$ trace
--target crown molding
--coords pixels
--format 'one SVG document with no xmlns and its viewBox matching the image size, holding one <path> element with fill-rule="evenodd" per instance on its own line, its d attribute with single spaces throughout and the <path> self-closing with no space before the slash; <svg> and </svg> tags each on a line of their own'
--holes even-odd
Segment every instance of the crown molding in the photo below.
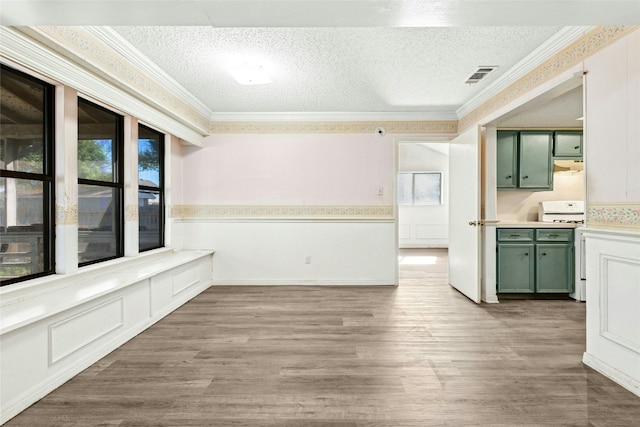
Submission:
<svg viewBox="0 0 640 427">
<path fill-rule="evenodd" d="M 46 27 L 31 27 L 15 28 L 20 32 L 55 51 L 79 67 L 83 69 L 142 102 L 204 135 L 209 124 L 208 115 L 203 115 L 168 89 L 138 68 L 137 64 L 132 63 L 117 51 L 97 38 L 85 27 L 71 27 L 50 26 Z"/>
<path fill-rule="evenodd" d="M 589 31 L 596 27 L 586 26 L 570 26 L 562 29 L 507 71 L 489 86 L 477 94 L 456 111 L 457 118 L 462 118 L 483 104 L 520 79 L 550 58 L 584 35 Z"/>
<path fill-rule="evenodd" d="M 119 89 L 110 82 L 96 75 L 61 53 L 53 50 L 58 46 L 55 40 L 51 40 L 48 36 L 28 27 L 19 29 L 11 27 L 0 27 L 0 56 L 10 64 L 15 64 L 47 77 L 47 80 L 72 87 L 81 93 L 99 100 L 121 111 L 134 116 L 148 124 L 168 133 L 172 134 L 185 141 L 198 146 L 202 145 L 203 134 L 191 127 L 178 120 L 172 115 L 164 113 L 136 97 Z M 25 31 L 37 36 L 42 36 L 46 41 L 36 40 L 28 35 Z"/>
<path fill-rule="evenodd" d="M 143 73 L 154 81 L 158 83 L 184 102 L 189 105 L 205 117 L 210 117 L 213 113 L 209 108 L 147 57 L 139 51 L 125 39 L 110 27 L 104 27 L 88 26 L 84 28 L 87 32 L 119 54 Z"/>
</svg>

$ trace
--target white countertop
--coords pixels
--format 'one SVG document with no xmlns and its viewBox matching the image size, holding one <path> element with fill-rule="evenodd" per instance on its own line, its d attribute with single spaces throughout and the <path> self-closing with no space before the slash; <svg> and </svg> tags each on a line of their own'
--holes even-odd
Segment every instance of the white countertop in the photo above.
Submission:
<svg viewBox="0 0 640 427">
<path fill-rule="evenodd" d="M 499 221 L 494 225 L 498 228 L 572 228 L 576 228 L 577 224 L 573 223 L 544 222 L 532 221 Z"/>
</svg>

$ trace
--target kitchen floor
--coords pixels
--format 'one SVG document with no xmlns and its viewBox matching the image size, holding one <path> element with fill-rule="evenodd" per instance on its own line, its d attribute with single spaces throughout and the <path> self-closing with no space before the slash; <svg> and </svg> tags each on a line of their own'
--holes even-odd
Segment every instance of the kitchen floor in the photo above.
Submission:
<svg viewBox="0 0 640 427">
<path fill-rule="evenodd" d="M 581 359 L 585 346 L 585 305 L 571 301 L 526 300 L 476 305 L 447 284 L 447 250 L 401 250 L 399 287 L 316 287 L 310 286 L 212 287 L 8 422 L 6 426 L 417 426 L 539 426 L 632 426 L 640 420 L 640 398 L 582 364 Z"/>
</svg>

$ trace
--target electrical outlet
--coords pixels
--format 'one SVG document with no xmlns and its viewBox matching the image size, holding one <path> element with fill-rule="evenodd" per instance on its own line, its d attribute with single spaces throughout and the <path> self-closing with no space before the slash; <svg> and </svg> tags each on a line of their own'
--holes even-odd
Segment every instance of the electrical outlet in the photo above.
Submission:
<svg viewBox="0 0 640 427">
<path fill-rule="evenodd" d="M 305 260 L 305 264 L 311 264 L 311 256 L 306 256 Z"/>
</svg>

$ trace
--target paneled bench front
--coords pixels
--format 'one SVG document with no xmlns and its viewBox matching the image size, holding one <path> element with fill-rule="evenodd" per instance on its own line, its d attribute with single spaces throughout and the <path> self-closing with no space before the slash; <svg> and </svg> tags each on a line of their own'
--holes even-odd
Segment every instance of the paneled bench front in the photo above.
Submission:
<svg viewBox="0 0 640 427">
<path fill-rule="evenodd" d="M 213 251 L 174 251 L 170 249 L 161 249 L 129 258 L 123 258 L 82 268 L 77 273 L 50 276 L 4 287 L 0 291 L 0 423 L 4 423 L 15 415 L 209 287 L 212 283 Z"/>
</svg>

